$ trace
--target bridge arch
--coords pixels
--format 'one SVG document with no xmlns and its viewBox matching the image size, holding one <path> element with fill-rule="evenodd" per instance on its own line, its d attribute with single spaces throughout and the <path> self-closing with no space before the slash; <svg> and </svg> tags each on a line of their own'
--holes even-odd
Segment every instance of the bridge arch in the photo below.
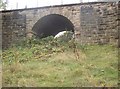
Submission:
<svg viewBox="0 0 120 89">
<path fill-rule="evenodd" d="M 38 37 L 42 37 L 43 39 L 43 37 L 52 36 L 50 35 L 54 36 L 58 33 L 65 30 L 74 32 L 74 26 L 70 20 L 66 17 L 62 15 L 56 14 L 49 14 L 51 15 L 47 15 L 39 19 L 34 25 L 32 29 L 32 30 Z"/>
</svg>

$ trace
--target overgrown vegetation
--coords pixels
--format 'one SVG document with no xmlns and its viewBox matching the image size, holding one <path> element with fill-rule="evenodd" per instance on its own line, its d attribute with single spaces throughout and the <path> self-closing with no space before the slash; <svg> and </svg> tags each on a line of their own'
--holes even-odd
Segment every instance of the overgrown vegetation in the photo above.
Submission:
<svg viewBox="0 0 120 89">
<path fill-rule="evenodd" d="M 72 40 L 68 42 L 56 41 L 58 40 L 53 39 L 53 37 L 47 37 L 49 38 L 37 39 L 23 39 L 23 41 L 21 41 L 15 44 L 10 48 L 6 50 L 3 51 L 3 86 L 11 86 L 38 87 L 47 87 L 45 86 L 52 87 L 65 87 L 94 86 L 92 87 L 99 86 L 117 86 L 118 80 L 118 51 L 116 47 L 111 45 L 81 45 L 76 43 Z"/>
</svg>

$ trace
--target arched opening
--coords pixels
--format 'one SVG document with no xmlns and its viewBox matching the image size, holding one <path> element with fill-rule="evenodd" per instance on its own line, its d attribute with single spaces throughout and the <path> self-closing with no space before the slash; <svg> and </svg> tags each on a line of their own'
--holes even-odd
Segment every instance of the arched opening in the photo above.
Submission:
<svg viewBox="0 0 120 89">
<path fill-rule="evenodd" d="M 55 14 L 52 14 L 45 16 L 38 20 L 35 24 L 32 29 L 38 37 L 44 38 L 42 37 L 52 36 L 50 35 L 54 36 L 60 32 L 63 31 L 67 30 L 65 31 L 70 31 L 74 32 L 74 27 L 70 20 L 65 17 L 61 15 Z"/>
</svg>

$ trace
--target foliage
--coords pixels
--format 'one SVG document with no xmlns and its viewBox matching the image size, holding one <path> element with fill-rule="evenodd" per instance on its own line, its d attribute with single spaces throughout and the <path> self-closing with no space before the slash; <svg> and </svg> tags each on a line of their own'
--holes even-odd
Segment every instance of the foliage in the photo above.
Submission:
<svg viewBox="0 0 120 89">
<path fill-rule="evenodd" d="M 34 38 L 30 39 L 24 39 L 17 44 L 14 44 L 13 47 L 3 51 L 3 88 L 4 86 L 29 87 L 47 87 L 45 86 L 52 87 L 85 87 L 83 86 L 88 87 L 93 86 L 91 87 L 105 86 L 112 87 L 117 86 L 118 78 L 117 73 L 118 75 L 118 70 L 117 64 L 118 66 L 118 60 L 117 53 L 118 51 L 116 47 L 111 45 L 81 45 L 76 43 L 72 40 L 68 42 L 60 42 L 56 40 L 51 37 L 47 37 L 49 38 L 37 39 Z"/>
<path fill-rule="evenodd" d="M 2 1 L 4 0 L 0 0 L 0 9 L 4 9 L 5 11 L 6 8 L 6 4 L 8 3 L 4 2 Z"/>
</svg>

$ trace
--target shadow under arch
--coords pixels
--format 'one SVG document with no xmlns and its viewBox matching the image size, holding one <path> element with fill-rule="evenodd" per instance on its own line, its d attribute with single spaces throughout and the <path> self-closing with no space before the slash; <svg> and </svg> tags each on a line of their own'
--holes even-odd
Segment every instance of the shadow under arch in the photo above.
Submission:
<svg viewBox="0 0 120 89">
<path fill-rule="evenodd" d="M 74 26 L 71 21 L 67 18 L 61 15 L 57 14 L 52 14 L 45 16 L 38 20 L 33 27 L 32 30 L 36 35 L 38 37 L 43 38 L 49 36 L 54 36 L 58 33 L 62 31 L 66 31 L 64 30 L 69 31 L 75 32 L 74 31 Z"/>
</svg>

